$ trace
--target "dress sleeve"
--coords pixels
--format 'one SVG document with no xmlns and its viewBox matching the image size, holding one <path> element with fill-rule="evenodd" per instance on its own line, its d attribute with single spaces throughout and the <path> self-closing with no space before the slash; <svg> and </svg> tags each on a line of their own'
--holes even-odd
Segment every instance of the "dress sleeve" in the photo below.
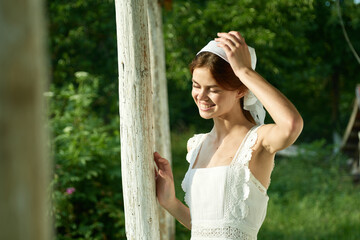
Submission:
<svg viewBox="0 0 360 240">
<path fill-rule="evenodd" d="M 195 142 L 197 135 L 195 134 L 194 136 L 189 139 L 188 138 L 187 145 L 188 152 L 190 152 L 195 146 L 194 147 L 196 140 Z"/>
<path fill-rule="evenodd" d="M 193 148 L 194 150 L 198 141 L 199 136 L 200 135 L 196 134 L 194 136 L 190 138 L 187 142 L 187 149 L 188 151 L 186 156 L 186 160 L 190 163 L 191 159 L 191 154 L 192 156 Z"/>
</svg>

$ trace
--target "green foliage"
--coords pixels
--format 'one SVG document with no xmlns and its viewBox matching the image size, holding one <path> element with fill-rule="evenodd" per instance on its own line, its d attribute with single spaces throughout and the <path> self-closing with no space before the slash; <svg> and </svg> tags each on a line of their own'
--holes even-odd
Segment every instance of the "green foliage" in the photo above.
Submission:
<svg viewBox="0 0 360 240">
<path fill-rule="evenodd" d="M 164 13 L 164 29 L 166 49 L 167 76 L 169 84 L 170 116 L 172 126 L 193 124 L 200 129 L 204 126 L 208 127 L 210 123 L 202 121 L 195 113 L 196 109 L 189 96 L 186 100 L 184 96 L 189 95 L 191 87 L 190 81 L 191 77 L 187 67 L 197 52 L 210 40 L 216 37 L 216 33 L 222 31 L 237 30 L 241 32 L 249 45 L 255 47 L 258 58 L 257 71 L 289 98 L 299 110 L 305 121 L 305 128 L 300 138 L 307 141 L 311 141 L 320 137 L 330 140 L 334 131 L 342 132 L 346 125 L 349 117 L 354 96 L 355 85 L 360 81 L 357 69 L 359 67 L 344 38 L 336 11 L 335 1 L 283 0 L 228 0 L 192 1 L 181 0 L 173 2 L 173 10 Z M 360 4 L 356 4 L 352 1 L 344 1 L 341 6 L 344 20 L 350 38 L 355 48 L 360 53 L 360 26 L 359 22 L 360 10 Z M 266 119 L 270 123 L 270 116 Z"/>
<path fill-rule="evenodd" d="M 114 118 L 110 123 L 105 124 L 102 118 L 92 111 L 93 104 L 98 97 L 97 92 L 99 85 L 99 79 L 84 72 L 75 72 L 75 82 L 66 84 L 60 89 L 54 88 L 46 95 L 50 97 L 50 122 L 52 130 L 52 151 L 55 159 L 54 174 L 52 184 L 53 191 L 52 196 L 53 206 L 52 213 L 55 218 L 55 225 L 57 232 L 57 239 L 112 239 L 124 237 L 124 220 L 122 196 L 120 165 L 119 118 Z"/>
<path fill-rule="evenodd" d="M 217 32 L 235 30 L 240 31 L 249 45 L 255 47 L 258 55 L 258 65 L 257 70 L 274 85 L 279 87 L 282 81 L 293 81 L 291 76 L 284 78 L 283 74 L 289 73 L 293 75 L 297 73 L 294 68 L 300 69 L 299 64 L 307 48 L 294 46 L 307 45 L 305 33 L 309 27 L 308 22 L 314 18 L 312 11 L 312 1 L 269 1 L 232 0 L 228 1 L 178 1 L 174 3 L 173 11 L 165 13 L 165 41 L 166 45 L 169 87 L 170 91 L 177 85 L 179 91 L 190 92 L 191 86 L 189 81 L 191 77 L 187 67 L 195 55 L 207 42 L 215 37 Z M 200 121 L 193 118 L 194 107 L 178 99 L 176 94 L 170 94 L 170 104 L 174 104 L 174 109 L 182 109 L 170 115 L 172 121 L 185 120 L 187 124 L 197 122 L 196 126 L 205 125 Z M 300 9 L 297 11 L 288 11 L 293 8 Z M 180 95 L 183 99 L 184 92 Z"/>
<path fill-rule="evenodd" d="M 311 141 L 320 137 L 330 140 L 334 130 L 341 133 L 347 124 L 354 96 L 354 86 L 359 82 L 358 65 L 343 36 L 336 10 L 335 1 L 291 0 L 199 0 L 193 1 L 179 0 L 172 3 L 173 7 L 171 11 L 164 11 L 164 28 L 171 128 L 181 130 L 193 125 L 201 129 L 208 128 L 212 122 L 200 119 L 190 94 L 191 88 L 188 65 L 199 50 L 220 31 L 239 30 L 245 37 L 248 44 L 256 48 L 258 58 L 257 71 L 276 87 L 280 89 L 297 107 L 305 120 L 305 128 L 300 140 Z M 115 15 L 114 0 L 77 0 L 69 2 L 48 0 L 50 43 L 53 82 L 57 88 L 69 82 L 76 71 L 87 71 L 100 77 L 98 92 L 99 96 L 92 108 L 107 121 L 118 115 L 117 100 L 117 61 Z M 360 19 L 360 4 L 356 4 L 352 1 L 342 1 L 341 8 L 346 29 L 355 49 L 360 52 Z M 269 116 L 267 122 L 271 121 Z"/>
<path fill-rule="evenodd" d="M 360 234 L 358 228 L 360 221 L 360 210 L 356 201 L 360 196 L 359 186 L 352 185 L 351 178 L 344 170 L 345 157 L 339 154 L 334 154 L 332 146 L 326 145 L 324 140 L 320 140 L 309 144 L 301 144 L 298 156 L 289 158 L 278 158 L 276 162 L 276 166 L 272 175 L 272 183 L 267 193 L 270 197 L 267 215 L 265 222 L 259 233 L 259 239 L 322 239 L 327 240 L 331 239 L 335 240 L 340 239 L 360 239 Z"/>
<path fill-rule="evenodd" d="M 117 101 L 117 52 L 115 14 L 115 4 L 113 0 L 74 0 L 70 1 L 52 0 L 47 2 L 49 21 L 48 27 L 50 38 L 50 46 L 53 84 L 57 87 L 61 87 L 72 81 L 76 71 L 85 71 L 101 77 L 99 83 L 97 90 L 98 97 L 93 104 L 93 109 L 107 121 L 118 114 Z"/>
</svg>

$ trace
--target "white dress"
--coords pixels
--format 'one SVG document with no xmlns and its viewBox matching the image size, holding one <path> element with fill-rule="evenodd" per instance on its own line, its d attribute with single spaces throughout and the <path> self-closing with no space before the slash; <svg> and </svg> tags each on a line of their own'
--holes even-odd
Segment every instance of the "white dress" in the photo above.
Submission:
<svg viewBox="0 0 360 240">
<path fill-rule="evenodd" d="M 182 183 L 182 187 L 185 193 L 185 202 L 190 207 L 191 221 L 191 240 L 250 240 L 257 239 L 257 234 L 265 218 L 266 214 L 268 199 L 266 192 L 266 188 L 253 176 L 248 167 L 248 164 L 251 159 L 252 149 L 257 139 L 257 130 L 259 126 L 255 126 L 248 132 L 229 166 L 223 166 L 208 168 L 197 168 L 193 169 L 193 165 L 196 159 L 202 143 L 208 134 L 199 134 L 189 139 L 188 143 L 189 151 L 186 158 L 190 164 L 187 172 Z"/>
</svg>

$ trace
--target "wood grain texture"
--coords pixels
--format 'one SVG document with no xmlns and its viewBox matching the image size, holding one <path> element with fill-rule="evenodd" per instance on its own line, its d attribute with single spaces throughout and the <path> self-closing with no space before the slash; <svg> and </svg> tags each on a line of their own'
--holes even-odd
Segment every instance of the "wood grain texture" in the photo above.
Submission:
<svg viewBox="0 0 360 240">
<path fill-rule="evenodd" d="M 119 88 L 120 126 L 121 148 L 121 166 L 126 228 L 126 233 L 127 239 L 160 239 L 159 232 L 159 219 L 155 191 L 154 166 L 153 155 L 154 147 L 153 125 L 152 88 L 150 67 L 149 41 L 147 11 L 147 0 L 115 0 L 118 50 Z"/>
<path fill-rule="evenodd" d="M 160 153 L 161 156 L 167 159 L 171 163 L 172 162 L 171 155 L 170 127 L 169 120 L 168 98 L 165 59 L 165 49 L 163 37 L 162 16 L 162 10 L 160 2 L 155 0 L 153 1 L 149 1 L 148 14 L 148 21 L 150 37 L 150 56 L 151 74 L 153 89 L 153 97 L 154 133 L 155 150 Z M 160 240 L 171 240 L 175 239 L 175 221 L 171 214 L 170 214 L 159 205 Z"/>
</svg>

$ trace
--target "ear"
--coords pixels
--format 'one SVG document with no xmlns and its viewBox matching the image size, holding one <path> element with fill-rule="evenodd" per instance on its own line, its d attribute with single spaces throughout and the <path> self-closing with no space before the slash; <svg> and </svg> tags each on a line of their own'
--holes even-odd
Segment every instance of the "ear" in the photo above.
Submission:
<svg viewBox="0 0 360 240">
<path fill-rule="evenodd" d="M 244 86 L 242 87 L 235 91 L 237 91 L 237 98 L 240 99 L 245 96 L 248 92 L 248 89 Z"/>
</svg>

